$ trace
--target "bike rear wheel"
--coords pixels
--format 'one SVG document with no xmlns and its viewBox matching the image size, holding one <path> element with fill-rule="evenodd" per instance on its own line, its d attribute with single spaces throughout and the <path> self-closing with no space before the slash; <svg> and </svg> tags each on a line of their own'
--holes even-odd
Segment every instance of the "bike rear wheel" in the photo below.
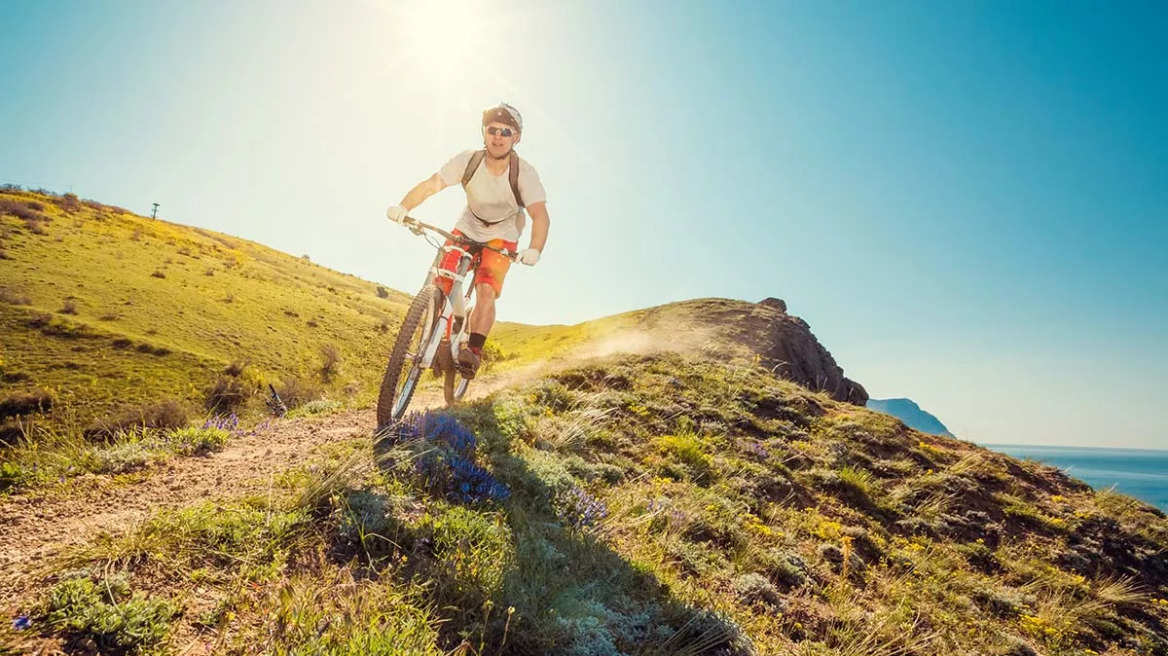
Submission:
<svg viewBox="0 0 1168 656">
<path fill-rule="evenodd" d="M 444 381 L 443 388 L 445 401 L 448 407 L 460 401 L 466 393 L 471 380 L 465 378 L 452 367 L 444 372 Z"/>
<path fill-rule="evenodd" d="M 394 344 L 382 383 L 377 406 L 377 426 L 379 431 L 395 424 L 403 417 L 415 391 L 424 368 L 423 357 L 432 339 L 441 337 L 437 330 L 438 319 L 437 304 L 439 291 L 431 284 L 426 284 L 414 299 L 407 312 Z"/>
</svg>

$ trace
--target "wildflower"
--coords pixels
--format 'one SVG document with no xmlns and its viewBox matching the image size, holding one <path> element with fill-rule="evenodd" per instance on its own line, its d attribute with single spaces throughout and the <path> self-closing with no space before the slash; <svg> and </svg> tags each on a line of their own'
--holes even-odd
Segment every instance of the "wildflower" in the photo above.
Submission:
<svg viewBox="0 0 1168 656">
<path fill-rule="evenodd" d="M 31 628 L 31 620 L 29 616 L 25 615 L 17 618 L 12 622 L 13 629 L 17 631 L 23 631 Z"/>
</svg>

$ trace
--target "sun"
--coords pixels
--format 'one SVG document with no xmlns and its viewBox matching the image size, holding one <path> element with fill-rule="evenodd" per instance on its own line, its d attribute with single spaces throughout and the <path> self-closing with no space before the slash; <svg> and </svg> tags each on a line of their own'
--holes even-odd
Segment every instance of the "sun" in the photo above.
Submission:
<svg viewBox="0 0 1168 656">
<path fill-rule="evenodd" d="M 452 69 L 465 64 L 484 43 L 491 21 L 481 0 L 412 0 L 395 13 L 400 22 L 399 31 L 408 49 L 416 54 L 422 64 L 428 64 L 447 74 Z"/>
</svg>

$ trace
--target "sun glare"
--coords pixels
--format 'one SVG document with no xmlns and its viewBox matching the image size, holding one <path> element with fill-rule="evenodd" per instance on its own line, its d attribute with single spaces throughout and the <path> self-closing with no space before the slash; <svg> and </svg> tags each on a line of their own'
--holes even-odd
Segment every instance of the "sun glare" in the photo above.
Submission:
<svg viewBox="0 0 1168 656">
<path fill-rule="evenodd" d="M 487 20 L 483 12 L 483 3 L 475 0 L 423 0 L 411 4 L 398 14 L 401 21 L 401 31 L 411 50 L 417 52 L 423 62 L 435 66 L 445 73 L 464 63 L 482 42 Z"/>
</svg>

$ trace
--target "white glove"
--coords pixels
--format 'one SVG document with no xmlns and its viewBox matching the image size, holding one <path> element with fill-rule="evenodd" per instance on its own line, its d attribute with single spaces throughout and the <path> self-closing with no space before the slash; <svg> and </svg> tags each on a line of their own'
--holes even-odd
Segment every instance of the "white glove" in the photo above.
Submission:
<svg viewBox="0 0 1168 656">
<path fill-rule="evenodd" d="M 401 225 L 407 217 L 407 210 L 403 207 L 399 205 L 395 205 L 388 208 L 386 212 L 387 218 Z"/>
<path fill-rule="evenodd" d="M 518 261 L 525 265 L 534 266 L 539 261 L 541 253 L 540 249 L 529 248 L 519 252 Z"/>
</svg>

